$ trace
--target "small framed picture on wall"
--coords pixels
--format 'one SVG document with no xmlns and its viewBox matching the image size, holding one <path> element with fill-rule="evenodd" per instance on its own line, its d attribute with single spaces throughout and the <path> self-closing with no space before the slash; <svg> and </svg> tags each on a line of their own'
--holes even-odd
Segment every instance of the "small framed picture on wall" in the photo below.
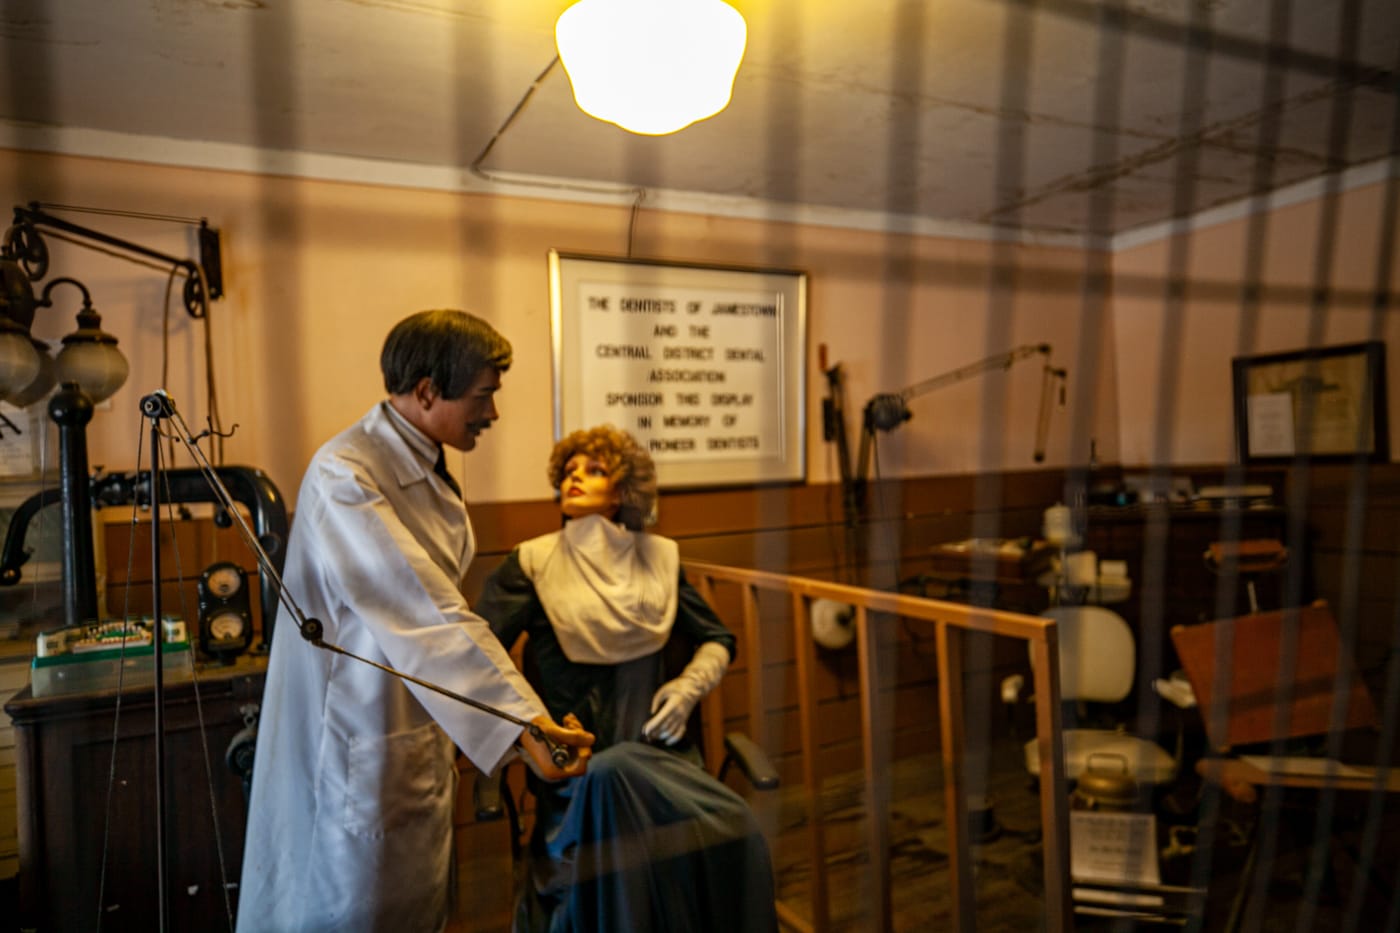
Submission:
<svg viewBox="0 0 1400 933">
<path fill-rule="evenodd" d="M 1286 352 L 1237 357 L 1232 360 L 1236 431 L 1241 462 L 1282 462 L 1296 459 L 1389 461 L 1388 418 L 1384 344 L 1377 340 L 1359 343 Z"/>
<path fill-rule="evenodd" d="M 553 353 L 555 438 L 577 429 L 607 423 L 628 431 L 652 453 L 662 486 L 676 488 L 795 482 L 805 480 L 806 275 L 800 272 L 615 259 L 550 252 L 549 260 Z"/>
</svg>

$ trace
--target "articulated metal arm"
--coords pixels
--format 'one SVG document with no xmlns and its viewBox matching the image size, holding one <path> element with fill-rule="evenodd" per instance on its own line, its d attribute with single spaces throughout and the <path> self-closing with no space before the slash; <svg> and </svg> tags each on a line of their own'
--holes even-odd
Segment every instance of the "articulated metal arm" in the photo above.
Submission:
<svg viewBox="0 0 1400 933">
<path fill-rule="evenodd" d="M 938 375 L 914 384 L 896 393 L 877 394 L 868 401 L 862 413 L 862 429 L 854 481 L 857 497 L 861 494 L 867 479 L 875 431 L 891 431 L 912 417 L 907 404 L 912 398 L 955 384 L 985 372 L 1008 369 L 1019 361 L 1039 355 L 1044 356 L 1042 391 L 1038 417 L 1035 462 L 1043 462 L 1050 415 L 1053 383 L 1059 382 L 1062 405 L 1066 370 L 1050 366 L 1051 345 L 1047 344 L 1027 344 Z"/>
</svg>

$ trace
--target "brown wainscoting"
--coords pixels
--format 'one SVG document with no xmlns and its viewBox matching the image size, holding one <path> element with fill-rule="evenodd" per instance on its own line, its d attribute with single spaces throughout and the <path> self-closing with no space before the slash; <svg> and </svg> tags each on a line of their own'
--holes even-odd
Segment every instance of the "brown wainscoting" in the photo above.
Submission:
<svg viewBox="0 0 1400 933">
<path fill-rule="evenodd" d="M 1051 469 L 871 482 L 858 518 L 847 524 L 839 483 L 666 493 L 656 531 L 679 540 L 684 558 L 887 588 L 922 580 L 935 544 L 976 536 L 1014 538 L 1038 534 L 1044 508 L 1064 498 L 1065 471 Z M 1327 599 L 1342 618 L 1356 617 L 1359 662 L 1364 669 L 1380 663 L 1391 648 L 1400 539 L 1400 464 L 1372 464 L 1357 472 L 1348 465 L 1327 465 L 1249 471 L 1248 480 L 1271 483 L 1280 512 L 1245 514 L 1244 529 L 1250 535 L 1263 529 L 1282 533 L 1294 556 L 1294 578 L 1261 582 L 1259 589 L 1266 609 L 1290 597 Z M 1143 520 L 1100 510 L 1090 529 L 1104 556 L 1128 559 L 1135 595 L 1118 609 L 1129 617 L 1158 602 L 1182 621 L 1200 621 L 1216 613 L 1216 581 L 1203 571 L 1197 545 L 1227 527 L 1225 522 L 1181 514 L 1160 546 L 1172 567 L 1158 566 L 1155 578 L 1143 561 L 1148 555 Z M 193 606 L 193 580 L 214 559 L 230 559 L 256 573 L 256 563 L 231 529 L 217 529 L 208 518 L 195 518 L 162 535 L 163 600 L 168 607 Z M 516 542 L 558 528 L 558 509 L 550 499 L 471 506 L 479 549 L 465 588 L 471 597 Z M 106 597 L 109 613 L 150 611 L 150 526 L 110 520 L 102 527 L 107 569 Z M 1171 470 L 1200 484 L 1221 482 L 1227 471 L 1221 466 L 1198 465 Z M 1021 611 L 1033 611 L 1034 586 L 1018 594 Z M 1360 481 L 1366 493 L 1353 519 L 1348 511 Z M 252 579 L 253 613 L 260 616 L 256 579 Z M 831 696 L 839 696 L 848 678 L 838 677 Z M 1110 468 L 1099 475 L 1110 480 L 1125 471 Z M 182 577 L 187 582 L 183 592 L 170 586 Z M 1302 505 L 1301 520 L 1288 506 Z M 824 661 L 840 670 L 839 658 Z M 927 593 L 946 598 L 946 589 Z"/>
<path fill-rule="evenodd" d="M 1047 470 L 971 476 L 934 477 L 870 483 L 860 515 L 847 523 L 839 484 L 795 485 L 669 493 L 663 496 L 657 532 L 679 540 L 684 558 L 889 588 L 927 572 L 934 545 L 970 537 L 1028 537 L 1037 534 L 1044 508 L 1063 497 L 1064 472 Z M 195 616 L 195 579 L 213 559 L 230 559 L 255 572 L 256 562 L 231 529 L 219 529 L 207 518 L 196 518 L 162 531 L 162 601 L 165 612 Z M 892 633 L 891 654 L 898 659 L 894 690 L 911 712 L 896 722 L 896 746 L 912 755 L 931 752 L 936 732 L 924 718 L 936 690 L 932 658 L 932 635 L 904 625 Z M 549 500 L 471 505 L 478 550 L 465 589 L 474 598 L 484 580 L 516 543 L 559 527 L 558 506 Z M 145 522 L 103 525 L 108 575 L 108 612 L 150 612 L 150 524 Z M 820 654 L 817 681 L 824 718 L 831 720 L 824 746 L 834 768 L 854 765 L 860 749 L 854 702 L 856 679 L 853 651 Z M 796 735 L 786 727 L 795 715 L 791 634 L 786 624 L 764 628 L 767 694 L 773 698 L 773 735 Z M 1026 659 L 1003 644 L 987 655 L 994 668 L 1020 669 Z M 750 675 L 742 656 L 734 667 L 727 690 Z M 249 578 L 255 619 L 261 627 L 257 578 Z M 737 621 L 739 607 L 719 605 L 721 615 Z"/>
<path fill-rule="evenodd" d="M 678 540 L 683 558 L 873 586 L 883 580 L 886 590 L 928 571 L 933 546 L 975 536 L 1015 538 L 1038 535 L 1044 509 L 1061 498 L 1065 479 L 1062 471 L 1049 470 L 985 476 L 936 477 L 875 483 L 866 491 L 864 514 L 849 528 L 844 518 L 840 485 L 780 486 L 753 489 L 665 493 L 656 531 Z M 936 749 L 936 720 L 929 713 L 936 705 L 932 631 L 921 632 L 906 624 L 893 629 L 890 653 L 896 660 L 894 745 L 901 755 L 929 754 Z M 856 670 L 853 650 L 820 654 L 816 679 L 824 726 L 822 767 L 832 773 L 858 766 L 860 753 Z M 516 542 L 558 528 L 558 511 L 552 502 L 486 504 L 470 508 L 479 548 L 465 587 L 471 598 Z M 776 623 L 763 629 L 770 735 L 784 737 L 781 748 L 770 750 L 780 771 L 796 779 L 796 690 L 790 626 Z M 1009 672 L 1026 666 L 1025 648 L 1015 649 L 1008 640 L 996 639 L 999 644 L 986 656 Z M 742 696 L 750 671 L 741 655 L 726 679 L 724 690 Z M 732 623 L 740 619 L 740 607 L 723 604 L 723 596 L 715 609 Z M 999 710 L 991 725 L 1001 731 L 1005 721 Z M 738 700 L 725 708 L 744 709 Z M 742 716 L 729 725 L 743 728 Z"/>
<path fill-rule="evenodd" d="M 806 485 L 666 493 L 662 496 L 656 532 L 680 541 L 683 558 L 865 584 L 878 570 L 892 583 L 920 570 L 934 544 L 975 536 L 1016 538 L 1038 534 L 1044 509 L 1063 497 L 1064 471 L 1046 470 L 970 476 L 928 477 L 870 483 L 859 515 L 848 526 L 839 484 Z M 479 551 L 466 587 L 469 594 L 478 592 L 482 581 L 517 542 L 559 528 L 559 512 L 552 502 L 535 500 L 470 506 Z"/>
<path fill-rule="evenodd" d="M 1364 675 L 1378 680 L 1391 656 L 1400 646 L 1397 642 L 1397 621 L 1400 617 L 1400 509 L 1400 463 L 1360 465 L 1330 464 L 1288 470 L 1287 504 L 1300 503 L 1307 520 L 1293 527 L 1303 540 L 1288 542 L 1291 548 L 1300 543 L 1308 550 L 1309 580 L 1315 595 L 1331 604 L 1344 634 L 1354 631 L 1356 660 Z"/>
</svg>

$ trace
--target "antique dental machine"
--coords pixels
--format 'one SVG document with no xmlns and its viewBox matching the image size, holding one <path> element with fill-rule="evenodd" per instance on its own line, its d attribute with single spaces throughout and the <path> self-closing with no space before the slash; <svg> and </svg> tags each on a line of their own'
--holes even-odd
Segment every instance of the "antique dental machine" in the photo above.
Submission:
<svg viewBox="0 0 1400 933">
<path fill-rule="evenodd" d="M 72 626 L 96 619 L 97 607 L 92 551 L 92 508 L 134 505 L 145 510 L 152 503 L 150 470 L 92 476 L 70 469 L 61 471 L 60 487 L 45 489 L 27 498 L 14 513 L 0 555 L 0 586 L 18 585 L 30 553 L 25 544 L 30 524 L 42 508 L 68 500 L 74 503 L 74 520 L 69 523 L 65 513 L 63 590 L 66 625 Z M 260 544 L 280 564 L 288 531 L 288 518 L 284 500 L 265 472 L 253 467 L 225 466 L 215 468 L 234 500 L 249 511 Z M 161 501 L 173 503 L 220 503 L 199 469 L 169 469 L 162 473 Z M 262 648 L 269 644 L 278 601 L 273 581 L 262 578 L 259 603 L 264 621 Z M 64 440 L 64 432 L 74 432 L 74 426 L 59 424 L 61 448 L 80 443 L 72 438 Z M 215 523 L 226 528 L 232 519 L 221 509 L 215 513 Z"/>
<path fill-rule="evenodd" d="M 0 301 L 0 398 L 22 408 L 40 402 L 57 386 L 46 407 L 59 432 L 59 483 L 29 496 L 13 513 L 0 555 L 0 587 L 19 584 L 31 552 L 25 541 L 36 516 L 48 505 L 61 504 L 63 628 L 40 636 L 36 648 L 39 656 L 71 655 L 71 661 L 98 659 L 106 648 L 148 645 L 156 628 L 164 628 L 167 641 L 188 642 L 181 622 L 157 627 L 152 620 L 98 619 L 92 512 L 94 507 L 128 505 L 146 509 L 153 501 L 151 471 L 89 475 L 85 428 L 96 404 L 113 395 L 126 380 L 128 367 L 115 338 L 104 332 L 87 287 L 72 277 L 51 277 L 36 297 L 35 286 L 49 273 L 49 253 L 44 234 L 140 264 L 166 269 L 172 277 L 184 276 L 183 305 L 191 318 L 207 319 L 209 300 L 223 294 L 218 231 L 198 222 L 199 261 L 171 256 L 55 216 L 38 203 L 14 209 L 14 220 L 0 249 Z M 279 566 L 289 526 L 284 502 L 268 477 L 253 467 L 217 467 L 234 500 L 250 512 L 260 541 Z M 65 337 L 57 359 L 50 359 L 47 346 L 30 334 L 37 309 L 55 307 L 55 290 L 66 285 L 82 293 L 77 331 Z M 218 502 L 198 470 L 174 469 L 163 472 L 159 499 L 174 503 Z M 264 620 L 264 648 L 269 640 L 277 600 L 272 581 L 262 575 L 261 604 Z M 215 523 L 226 527 L 232 519 L 221 506 L 215 510 Z M 233 581 L 227 572 L 215 578 L 225 593 Z M 251 635 L 251 618 L 245 631 L 236 634 L 245 648 Z M 225 644 L 232 644 L 234 635 L 225 623 Z M 74 685 L 99 686 L 88 678 L 79 678 Z M 18 434 L 18 425 L 5 425 Z"/>
<path fill-rule="evenodd" d="M 152 512 L 152 581 L 160 580 L 159 506 L 164 503 L 213 502 L 216 524 L 235 527 L 258 562 L 262 586 L 263 648 L 270 647 L 278 606 L 286 607 L 304 638 L 317 647 L 339 653 L 519 725 L 548 746 L 557 765 L 563 766 L 570 754 L 530 723 L 470 698 L 348 652 L 322 638 L 322 621 L 305 617 L 280 579 L 288 530 L 286 505 L 268 477 L 255 468 L 215 466 L 197 442 L 203 437 L 220 435 L 216 424 L 195 438 L 163 389 L 141 398 L 141 413 L 151 421 L 151 470 L 89 477 L 85 427 L 92 416 L 94 401 L 107 398 L 124 384 L 128 369 L 113 337 L 103 332 L 86 288 L 72 278 L 53 279 L 36 299 L 32 285 L 48 274 L 48 251 L 40 231 L 146 265 L 159 262 L 173 275 L 185 275 L 184 304 L 191 317 L 207 318 L 209 299 L 222 295 L 217 231 L 199 221 L 200 262 L 175 257 L 60 219 L 35 204 L 17 208 L 1 249 L 0 370 L 0 398 L 23 405 L 36 403 L 56 382 L 61 386 L 48 403 L 49 414 L 59 427 L 60 488 L 40 491 L 23 504 L 12 520 L 0 558 L 0 586 L 17 584 L 28 556 L 24 539 L 33 516 L 47 504 L 62 504 L 64 627 L 80 629 L 74 643 L 125 643 L 146 638 L 147 632 L 130 632 L 124 619 L 112 631 L 98 618 L 91 515 L 94 504 L 149 506 Z M 53 305 L 49 292 L 61 282 L 80 288 L 84 301 L 77 333 L 64 338 L 65 349 L 53 367 L 47 367 L 43 348 L 29 333 L 36 309 Z M 158 447 L 163 436 L 180 443 L 198 466 L 189 470 L 161 468 Z M 234 583 L 231 574 L 215 575 L 212 567 L 201 582 L 213 602 Z M 157 660 L 163 640 L 153 618 L 149 634 Z M 153 586 L 155 616 L 165 621 L 160 611 L 160 586 Z M 242 505 L 253 515 L 252 529 L 234 506 Z M 161 661 L 154 661 L 155 681 L 159 693 Z M 94 365 L 77 366 L 81 356 Z M 174 433 L 162 434 L 161 426 L 167 424 Z"/>
<path fill-rule="evenodd" d="M 868 400 L 862 411 L 859 447 L 854 466 L 846 434 L 844 407 L 844 378 L 840 362 L 828 367 L 825 344 L 820 347 L 820 365 L 828 380 L 828 396 L 823 401 L 823 431 L 825 440 L 836 444 L 838 465 L 843 487 L 847 522 L 854 523 L 862 503 L 877 432 L 891 432 L 914 416 L 907 405 L 912 399 L 985 373 L 1007 370 L 1020 361 L 1038 356 L 1043 357 L 1041 395 L 1038 408 L 1034 460 L 1038 463 L 1044 460 L 1051 412 L 1057 395 L 1060 406 L 1064 405 L 1067 370 L 1050 364 L 1052 349 L 1049 344 L 1026 344 L 923 380 L 897 392 L 876 394 Z"/>
</svg>

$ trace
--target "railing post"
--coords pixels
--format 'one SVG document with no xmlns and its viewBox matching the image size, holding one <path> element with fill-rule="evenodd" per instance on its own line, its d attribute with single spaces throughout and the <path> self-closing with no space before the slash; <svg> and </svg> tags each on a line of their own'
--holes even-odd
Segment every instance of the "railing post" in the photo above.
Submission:
<svg viewBox="0 0 1400 933">
<path fill-rule="evenodd" d="M 727 728 L 724 718 L 724 707 L 721 688 L 710 691 L 703 701 L 703 734 L 702 738 L 704 759 L 710 768 L 716 767 L 725 757 L 724 738 Z M 695 582 L 696 588 L 706 602 L 711 606 L 715 604 L 712 579 L 708 574 L 701 574 Z M 747 662 L 752 666 L 752 659 Z"/>
<path fill-rule="evenodd" d="M 881 768 L 880 751 L 875 740 L 881 733 L 882 717 L 877 642 L 867 609 L 859 605 L 856 609 L 856 639 L 858 656 L 863 762 L 867 807 L 867 846 L 877 894 L 872 905 L 875 913 L 869 928 L 880 931 L 892 930 L 893 915 L 891 889 L 889 823 L 890 797 L 887 769 Z"/>
<path fill-rule="evenodd" d="M 963 771 L 965 742 L 963 690 L 963 632 L 956 626 L 940 619 L 936 624 L 940 702 L 940 744 L 944 775 L 944 793 L 949 853 L 950 888 L 953 895 L 950 928 L 960 931 L 976 930 L 975 890 L 968 830 L 966 783 Z"/>
<path fill-rule="evenodd" d="M 768 747 L 769 732 L 768 725 L 761 626 L 759 621 L 757 585 L 746 583 L 741 585 L 744 623 L 743 637 L 749 671 L 748 688 L 748 706 L 750 718 L 750 732 L 754 740 L 762 747 Z"/>
<path fill-rule="evenodd" d="M 1073 929 L 1069 850 L 1068 796 L 1061 717 L 1057 627 L 1050 625 L 1031 645 L 1037 727 L 1036 736 L 1039 754 L 1043 863 L 1047 929 L 1051 931 L 1065 931 Z"/>
<path fill-rule="evenodd" d="M 829 928 L 829 910 L 825 840 L 821 799 L 822 782 L 819 763 L 820 747 L 815 721 L 819 699 L 816 688 L 815 667 L 815 652 L 810 632 L 810 600 L 798 592 L 792 590 L 792 607 L 794 650 L 797 669 L 799 712 L 799 726 L 805 786 L 808 792 L 807 811 L 809 842 L 812 851 L 811 884 L 812 923 L 815 933 L 825 933 Z"/>
</svg>

